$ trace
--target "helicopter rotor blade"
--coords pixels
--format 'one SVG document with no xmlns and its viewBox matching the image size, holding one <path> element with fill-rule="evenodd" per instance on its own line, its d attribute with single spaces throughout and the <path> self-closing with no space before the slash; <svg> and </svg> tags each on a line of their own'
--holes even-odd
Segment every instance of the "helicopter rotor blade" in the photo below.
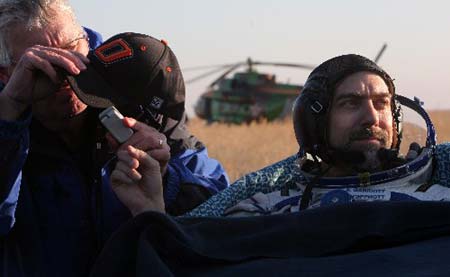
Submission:
<svg viewBox="0 0 450 277">
<path fill-rule="evenodd" d="M 284 63 L 279 63 L 267 62 L 263 62 L 253 61 L 252 64 L 255 65 L 265 65 L 276 66 L 291 67 L 300 68 L 304 69 L 313 70 L 316 66 L 306 64 L 302 64 Z"/>
<path fill-rule="evenodd" d="M 230 73 L 235 70 L 239 67 L 246 64 L 246 62 L 240 62 L 238 63 L 237 63 L 232 66 L 227 70 L 220 76 L 209 85 L 209 87 L 212 87 L 218 83 L 223 79 Z"/>
<path fill-rule="evenodd" d="M 226 69 L 231 66 L 232 66 L 236 65 L 234 64 L 230 65 L 224 65 L 218 68 L 217 67 L 212 70 L 209 71 L 190 79 L 184 82 L 187 84 L 194 82 L 207 77 L 218 72 L 220 72 Z"/>
<path fill-rule="evenodd" d="M 211 65 L 198 66 L 183 68 L 182 69 L 183 72 L 192 71 L 207 69 L 212 68 L 224 68 L 235 65 L 235 63 L 231 64 L 227 64 Z"/>
<path fill-rule="evenodd" d="M 384 43 L 382 47 L 379 51 L 377 55 L 374 60 L 375 63 L 378 63 L 379 60 L 386 49 L 387 47 L 387 43 Z"/>
<path fill-rule="evenodd" d="M 253 61 L 249 58 L 244 62 L 240 62 L 232 64 L 228 64 L 205 66 L 198 66 L 194 67 L 184 68 L 183 71 L 207 69 L 208 68 L 214 68 L 209 71 L 190 79 L 185 82 L 187 84 L 194 82 L 207 77 L 218 72 L 225 70 L 221 75 L 212 82 L 209 86 L 210 87 L 214 86 L 227 76 L 230 73 L 235 70 L 239 67 L 244 65 L 248 65 L 251 71 L 252 65 L 260 65 L 279 66 L 300 68 L 304 69 L 311 70 L 315 68 L 315 66 L 306 64 L 281 63 L 263 62 Z"/>
</svg>

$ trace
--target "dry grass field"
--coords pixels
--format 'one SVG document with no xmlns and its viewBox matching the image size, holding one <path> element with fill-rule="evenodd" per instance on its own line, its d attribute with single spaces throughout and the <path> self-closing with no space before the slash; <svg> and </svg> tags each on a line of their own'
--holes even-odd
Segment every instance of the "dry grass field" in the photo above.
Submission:
<svg viewBox="0 0 450 277">
<path fill-rule="evenodd" d="M 207 145 L 210 156 L 220 161 L 226 169 L 231 181 L 235 180 L 247 173 L 257 170 L 296 153 L 298 147 L 292 126 L 291 120 L 278 121 L 274 122 L 254 123 L 247 125 L 238 125 L 216 124 L 206 125 L 205 121 L 195 118 L 189 121 L 189 130 Z M 431 111 L 429 113 L 437 130 L 438 142 L 450 141 L 450 111 Z M 416 139 L 418 135 L 417 129 L 413 128 L 409 128 L 405 125 L 404 141 L 403 145 L 407 147 L 411 141 Z"/>
</svg>

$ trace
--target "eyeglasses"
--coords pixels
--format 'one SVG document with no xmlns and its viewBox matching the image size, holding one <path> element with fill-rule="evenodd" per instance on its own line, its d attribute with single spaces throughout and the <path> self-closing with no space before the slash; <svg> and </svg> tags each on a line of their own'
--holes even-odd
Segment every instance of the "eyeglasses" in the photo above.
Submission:
<svg viewBox="0 0 450 277">
<path fill-rule="evenodd" d="M 87 40 L 85 41 L 89 43 L 89 37 L 86 32 L 83 32 L 82 34 L 74 39 L 67 43 L 62 46 L 58 47 L 60 48 L 70 50 L 76 50 L 77 46 L 78 47 L 80 39 L 81 40 Z"/>
<path fill-rule="evenodd" d="M 79 48 L 80 44 L 79 45 L 80 41 L 85 40 L 89 45 L 89 37 L 86 32 L 84 32 L 78 36 L 74 39 L 73 39 L 66 43 L 61 46 L 58 46 L 58 48 L 75 51 Z M 17 63 L 19 61 L 15 59 L 10 59 L 10 66 L 14 67 Z"/>
</svg>

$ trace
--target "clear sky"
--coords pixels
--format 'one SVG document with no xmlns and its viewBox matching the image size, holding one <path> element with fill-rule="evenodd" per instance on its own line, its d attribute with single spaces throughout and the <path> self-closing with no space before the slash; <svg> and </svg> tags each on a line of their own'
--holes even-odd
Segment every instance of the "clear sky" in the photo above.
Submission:
<svg viewBox="0 0 450 277">
<path fill-rule="evenodd" d="M 160 39 L 165 38 L 177 56 L 182 68 L 195 66 L 233 63 L 243 61 L 248 57 L 262 61 L 318 64 L 329 58 L 342 54 L 355 53 L 374 58 L 384 42 L 389 45 L 379 63 L 394 79 L 399 93 L 410 97 L 417 96 L 424 101 L 426 109 L 450 109 L 450 1 L 440 0 L 379 0 L 375 1 L 353 0 L 226 0 L 168 0 L 164 1 L 144 0 L 71 0 L 80 23 L 101 32 L 105 39 L 119 32 L 130 31 L 145 33 Z M 277 74 L 277 80 L 302 84 L 310 72 L 303 70 L 262 67 L 258 71 Z M 187 85 L 187 110 L 192 113 L 192 107 L 198 97 L 215 76 Z M 185 72 L 185 79 L 191 78 L 202 72 Z"/>
</svg>

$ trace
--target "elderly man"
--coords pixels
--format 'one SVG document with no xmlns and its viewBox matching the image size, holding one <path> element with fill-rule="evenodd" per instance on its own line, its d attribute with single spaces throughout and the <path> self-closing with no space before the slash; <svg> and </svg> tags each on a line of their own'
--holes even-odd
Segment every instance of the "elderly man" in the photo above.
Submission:
<svg viewBox="0 0 450 277">
<path fill-rule="evenodd" d="M 188 215 L 201 216 L 242 216 L 272 214 L 297 211 L 308 208 L 362 201 L 437 200 L 450 200 L 449 180 L 440 178 L 439 169 L 445 169 L 449 161 L 441 158 L 448 150 L 447 144 L 435 146 L 431 142 L 422 153 L 414 143 L 407 160 L 399 155 L 402 131 L 401 127 L 402 113 L 400 99 L 406 103 L 412 102 L 396 94 L 393 81 L 389 75 L 371 60 L 358 55 L 345 55 L 333 58 L 319 65 L 310 75 L 294 107 L 294 129 L 300 148 L 299 154 L 261 170 L 243 177 L 229 188 L 192 211 Z M 435 140 L 434 127 L 422 107 L 416 107 L 417 111 L 421 112 L 429 124 L 429 142 Z M 433 169 L 432 161 L 434 157 L 437 166 Z M 409 164 L 415 157 L 419 161 Z"/>
<path fill-rule="evenodd" d="M 52 276 L 86 276 L 92 263 L 105 242 L 120 225 L 139 213 L 153 208 L 153 197 L 158 196 L 158 208 L 171 214 L 181 214 L 196 206 L 227 185 L 227 178 L 220 164 L 216 161 L 208 158 L 205 147 L 187 132 L 185 124 L 184 105 L 184 84 L 175 56 L 171 53 L 170 64 L 164 65 L 164 70 L 171 66 L 171 78 L 177 86 L 160 86 L 166 84 L 164 79 L 155 79 L 148 94 L 167 92 L 169 102 L 173 100 L 181 113 L 177 120 L 165 116 L 164 111 L 153 113 L 156 124 L 152 127 L 131 118 L 124 119 L 126 126 L 135 130 L 133 136 L 117 149 L 119 162 L 115 165 L 114 158 L 105 142 L 105 132 L 98 119 L 99 110 L 91 108 L 79 99 L 60 72 L 77 77 L 91 65 L 87 57 L 89 48 L 99 44 L 94 33 L 90 32 L 90 42 L 82 27 L 78 24 L 68 2 L 63 0 L 41 1 L 15 0 L 0 0 L 0 56 L 3 69 L 1 79 L 8 82 L 0 86 L 0 137 L 1 169 L 0 176 L 0 224 L 2 267 L 0 271 L 9 276 L 31 275 Z M 145 169 L 153 170 L 154 180 L 136 174 Z M 148 37 L 158 49 L 169 49 L 164 43 Z M 131 171 L 123 168 L 123 162 L 132 167 Z M 140 192 L 148 193 L 144 197 L 138 198 Z M 136 170 L 136 157 L 141 165 Z M 135 181 L 140 186 L 131 186 Z M 145 53 L 153 53 L 153 48 Z"/>
</svg>

